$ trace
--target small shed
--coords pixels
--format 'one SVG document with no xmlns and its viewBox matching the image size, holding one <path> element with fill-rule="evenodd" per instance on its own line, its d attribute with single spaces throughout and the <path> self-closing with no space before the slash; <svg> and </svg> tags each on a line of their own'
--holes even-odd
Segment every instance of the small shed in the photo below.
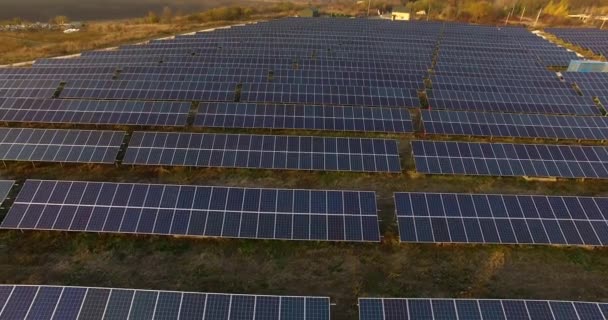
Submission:
<svg viewBox="0 0 608 320">
<path fill-rule="evenodd" d="M 317 17 L 319 16 L 319 12 L 317 8 L 308 8 L 301 10 L 298 14 L 299 17 Z"/>
<path fill-rule="evenodd" d="M 397 6 L 393 8 L 391 15 L 391 19 L 394 20 L 410 20 L 410 13 L 408 9 L 404 6 Z"/>
</svg>

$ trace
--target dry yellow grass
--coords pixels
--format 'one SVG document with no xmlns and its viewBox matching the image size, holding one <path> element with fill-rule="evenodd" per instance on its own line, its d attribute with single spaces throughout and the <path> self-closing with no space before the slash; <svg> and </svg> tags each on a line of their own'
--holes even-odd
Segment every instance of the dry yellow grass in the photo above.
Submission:
<svg viewBox="0 0 608 320">
<path fill-rule="evenodd" d="M 286 11 L 266 14 L 256 14 L 249 16 L 246 20 L 230 21 L 216 21 L 201 23 L 181 17 L 170 23 L 147 24 L 136 21 L 120 21 L 98 22 L 91 23 L 78 33 L 66 34 L 59 31 L 4 32 L 0 34 L 0 64 L 10 64 L 34 60 L 38 58 L 58 56 L 73 54 L 88 50 L 98 49 L 137 42 L 177 34 L 250 21 L 262 20 L 287 16 L 294 13 Z"/>
</svg>

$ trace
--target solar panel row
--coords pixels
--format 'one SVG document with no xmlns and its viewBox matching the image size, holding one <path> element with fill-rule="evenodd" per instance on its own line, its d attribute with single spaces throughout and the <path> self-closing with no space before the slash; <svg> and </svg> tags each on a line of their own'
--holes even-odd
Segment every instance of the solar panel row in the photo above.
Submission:
<svg viewBox="0 0 608 320">
<path fill-rule="evenodd" d="M 200 106 L 194 125 L 204 127 L 239 128 L 297 129 L 343 131 L 382 132 L 402 133 L 413 132 L 410 114 L 407 110 L 395 108 L 381 108 L 334 106 L 288 105 L 280 105 L 233 103 L 209 103 Z"/>
<path fill-rule="evenodd" d="M 401 241 L 406 242 L 498 243 L 507 244 L 547 244 L 608 246 L 608 198 L 516 195 L 482 194 L 418 193 L 395 193 L 395 202 Z"/>
<path fill-rule="evenodd" d="M 422 110 L 422 117 L 425 133 L 436 134 L 482 136 L 489 137 L 549 138 L 562 139 L 606 140 L 608 136 L 608 119 L 604 117 L 584 117 L 549 115 L 467 112 L 462 111 Z"/>
<path fill-rule="evenodd" d="M 265 239 L 343 241 L 379 241 L 379 232 L 375 192 L 241 188 L 118 183 L 37 180 L 27 180 L 2 224 L 1 229 L 24 229 L 149 234 Z"/>
<path fill-rule="evenodd" d="M 64 130 L 46 129 L 0 128 L 0 159 L 4 161 L 25 161 L 99 163 L 114 163 L 126 133 L 117 131 Z"/>
<path fill-rule="evenodd" d="M 235 101 L 235 93 L 236 83 L 204 83 L 200 82 L 190 83 L 160 82 L 153 83 L 147 82 L 142 82 L 138 85 L 128 81 L 109 81 L 104 83 L 101 81 L 95 81 L 88 83 L 84 83 L 68 82 L 65 87 L 61 92 L 60 98 L 110 99 L 131 100 L 169 100 L 192 101 Z"/>
<path fill-rule="evenodd" d="M 276 169 L 370 172 L 392 172 L 397 173 L 401 171 L 397 144 L 396 140 L 349 138 L 255 135 L 142 132 L 135 132 L 132 137 L 123 164 L 156 165 L 212 167 L 253 168 Z"/>
<path fill-rule="evenodd" d="M 483 111 L 526 113 L 562 114 L 583 115 L 600 115 L 599 111 L 590 97 L 539 95 L 507 94 L 488 92 L 475 92 L 440 90 L 433 90 L 428 93 L 430 106 L 435 109 Z"/>
<path fill-rule="evenodd" d="M 546 31 L 568 42 L 583 48 L 593 51 L 594 53 L 603 55 L 604 57 L 608 55 L 608 45 L 606 45 L 608 38 L 603 30 L 596 29 L 566 28 L 548 28 Z"/>
<path fill-rule="evenodd" d="M 559 177 L 564 178 L 608 178 L 608 148 L 600 146 L 580 146 L 529 144 L 450 142 L 440 141 L 412 141 L 412 148 L 417 171 L 422 173 L 437 174 L 453 174 L 499 176 Z"/>
<path fill-rule="evenodd" d="M 42 320 L 111 319 L 179 319 L 188 320 L 243 319 L 279 319 L 328 320 L 330 316 L 329 297 L 278 296 L 225 294 L 109 288 L 24 285 L 0 285 L 0 319 L 38 319 Z"/>
<path fill-rule="evenodd" d="M 470 320 L 495 319 L 508 320 L 569 320 L 573 319 L 584 320 L 593 320 L 606 319 L 608 315 L 608 304 L 604 303 L 560 301 L 534 300 L 446 299 L 388 298 L 359 298 L 359 320 L 432 320 L 436 319 L 451 320 L 465 319 Z"/>
<path fill-rule="evenodd" d="M 185 126 L 191 103 L 185 102 L 160 102 L 126 101 L 75 100 L 45 99 L 6 99 L 0 103 L 0 120 L 8 122 L 31 122 L 54 123 L 101 124 L 128 125 L 175 126 Z"/>
</svg>

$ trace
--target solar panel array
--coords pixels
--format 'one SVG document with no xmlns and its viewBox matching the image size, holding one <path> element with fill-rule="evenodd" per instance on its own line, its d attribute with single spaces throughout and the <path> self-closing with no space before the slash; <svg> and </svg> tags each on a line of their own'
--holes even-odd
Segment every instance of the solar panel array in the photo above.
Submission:
<svg viewBox="0 0 608 320">
<path fill-rule="evenodd" d="M 0 180 L 0 205 L 4 202 L 9 194 L 11 189 L 13 186 L 15 182 L 16 181 L 8 180 Z"/>
<path fill-rule="evenodd" d="M 336 171 L 378 172 L 388 172 L 397 173 L 401 171 L 397 140 L 357 138 L 347 138 L 261 135 L 230 134 L 145 132 L 135 132 L 132 137 L 123 164 L 182 166 L 209 167 L 249 168 Z"/>
<path fill-rule="evenodd" d="M 238 188 L 120 183 L 34 180 L 27 180 L 0 227 L 6 229 L 23 229 L 123 233 L 178 235 L 238 238 L 299 240 L 348 241 L 380 241 L 375 193 L 347 191 Z"/>
<path fill-rule="evenodd" d="M 202 320 L 229 319 L 283 319 L 326 320 L 330 318 L 329 298 L 323 297 L 251 295 L 147 290 L 112 288 L 21 285 L 0 285 L 0 319 L 55 319 L 59 320 L 86 319 L 193 319 Z"/>
<path fill-rule="evenodd" d="M 558 37 L 565 41 L 593 52 L 604 57 L 608 56 L 608 36 L 604 30 L 587 28 L 548 28 L 544 30 Z"/>
<path fill-rule="evenodd" d="M 608 178 L 608 147 L 600 146 L 587 146 L 497 143 L 480 143 L 433 141 L 412 141 L 412 148 L 417 171 L 422 173 L 497 176 L 519 176 L 542 177 L 578 178 Z"/>
<path fill-rule="evenodd" d="M 564 79 L 568 82 L 577 86 L 585 96 L 594 97 L 600 101 L 604 109 L 608 108 L 608 78 L 607 74 L 600 72 L 563 72 Z"/>
<path fill-rule="evenodd" d="M 59 162 L 88 163 L 114 163 L 123 141 L 125 132 L 113 131 L 71 130 L 41 129 L 11 128 L 0 128 L 0 160 L 4 161 Z"/>
<path fill-rule="evenodd" d="M 436 319 L 451 320 L 465 319 L 470 320 L 495 319 L 510 320 L 570 320 L 574 319 L 583 320 L 599 320 L 608 318 L 608 304 L 604 303 L 568 301 L 542 300 L 520 300 L 506 299 L 502 300 L 480 299 L 460 299 L 394 298 L 359 298 L 359 320 L 432 320 Z"/>
<path fill-rule="evenodd" d="M 427 193 L 394 193 L 401 242 L 460 243 L 542 244 L 608 246 L 608 198 L 547 196 L 534 195 L 478 194 Z"/>
<path fill-rule="evenodd" d="M 428 92 L 430 107 L 444 109 L 507 112 L 575 114 L 599 114 L 592 99 L 576 96 L 576 92 L 565 83 L 560 83 L 555 74 L 545 68 L 549 65 L 568 65 L 571 59 L 576 59 L 576 55 L 552 44 L 532 34 L 523 28 L 511 27 L 500 28 L 475 26 L 459 24 L 446 24 L 436 64 L 431 77 L 432 89 Z"/>
<path fill-rule="evenodd" d="M 492 113 L 457 111 L 431 110 L 422 110 L 422 119 L 425 132 L 429 134 L 460 135 L 490 137 L 546 138 L 560 139 L 595 140 L 602 141 L 608 139 L 608 118 L 599 116 L 591 117 L 560 116 L 556 115 L 521 114 Z"/>
<path fill-rule="evenodd" d="M 411 115 L 406 109 L 398 108 L 392 108 L 333 106 L 252 104 L 238 103 L 209 103 L 199 107 L 199 112 L 194 123 L 195 126 L 208 127 L 235 128 L 297 129 L 314 130 L 374 132 L 405 133 L 413 132 Z"/>
<path fill-rule="evenodd" d="M 67 59 L 39 59 L 32 68 L 0 68 L 0 98 L 14 98 L 0 105 L 0 120 L 11 122 L 28 122 L 167 126 L 184 126 L 187 113 L 185 105 L 189 102 L 256 103 L 273 108 L 258 109 L 263 115 L 277 118 L 294 110 L 298 114 L 300 108 L 289 104 L 304 104 L 319 111 L 306 118 L 314 118 L 314 130 L 397 132 L 410 131 L 408 115 L 402 107 L 420 107 L 418 91 L 424 88 L 423 80 L 427 73 L 442 27 L 442 23 L 426 23 L 396 24 L 385 21 L 356 20 L 326 21 L 322 19 L 305 20 L 289 18 L 179 36 L 172 39 L 150 41 L 146 44 L 121 46 L 118 50 L 84 52 L 80 57 Z M 360 125 L 361 112 L 365 118 L 371 112 L 375 118 Z M 290 120 L 273 123 L 287 130 Z M 330 126 L 327 117 L 338 119 Z M 249 117 L 249 114 L 235 114 L 234 117 Z M 238 113 L 249 109 L 235 108 Z M 344 110 L 344 115 L 331 114 Z M 22 98 L 39 98 L 30 101 Z"/>
</svg>

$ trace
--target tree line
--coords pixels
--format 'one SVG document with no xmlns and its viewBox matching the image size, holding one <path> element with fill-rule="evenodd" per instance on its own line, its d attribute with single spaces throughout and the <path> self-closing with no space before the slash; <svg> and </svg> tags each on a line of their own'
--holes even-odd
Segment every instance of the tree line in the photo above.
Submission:
<svg viewBox="0 0 608 320">
<path fill-rule="evenodd" d="M 414 0 L 401 0 L 396 3 L 388 1 L 378 1 L 376 7 L 382 10 L 390 10 L 393 5 L 404 5 L 413 13 L 423 11 L 430 14 L 430 18 L 436 19 L 477 23 L 492 23 L 503 21 L 508 16 L 512 17 L 510 21 L 524 21 L 535 20 L 540 11 L 539 20 L 545 24 L 554 25 L 561 25 L 578 24 L 582 21 L 566 17 L 570 14 L 608 15 L 608 2 L 604 0 Z"/>
</svg>

